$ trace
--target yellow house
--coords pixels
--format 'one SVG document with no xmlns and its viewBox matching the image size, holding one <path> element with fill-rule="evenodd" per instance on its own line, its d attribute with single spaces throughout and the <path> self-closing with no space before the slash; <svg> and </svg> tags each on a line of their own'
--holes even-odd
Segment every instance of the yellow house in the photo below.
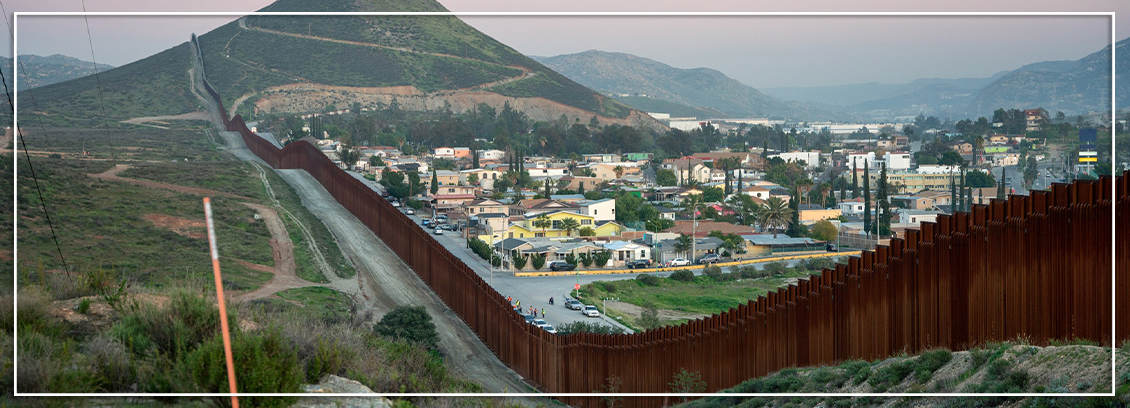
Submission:
<svg viewBox="0 0 1130 408">
<path fill-rule="evenodd" d="M 619 236 L 624 227 L 614 221 L 595 221 L 593 216 L 585 215 L 561 210 L 544 213 L 525 215 L 522 220 L 511 222 L 507 232 L 507 238 L 556 237 L 580 236 L 580 230 L 587 227 L 593 229 L 596 236 Z M 570 233 L 564 229 L 562 222 L 567 219 L 573 219 L 577 221 L 577 228 Z M 551 223 L 544 227 L 534 225 L 542 215 Z"/>
</svg>

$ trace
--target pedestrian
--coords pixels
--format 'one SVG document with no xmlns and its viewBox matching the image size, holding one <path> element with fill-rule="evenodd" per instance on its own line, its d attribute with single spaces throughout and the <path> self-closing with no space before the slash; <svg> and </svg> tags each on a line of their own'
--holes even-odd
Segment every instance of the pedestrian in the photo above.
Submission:
<svg viewBox="0 0 1130 408">
<path fill-rule="evenodd" d="M 550 297 L 549 302 L 550 305 L 553 305 L 554 303 L 554 298 L 552 297 Z"/>
<path fill-rule="evenodd" d="M 543 307 L 541 310 L 541 316 L 544 320 L 545 316 L 545 310 Z"/>
</svg>

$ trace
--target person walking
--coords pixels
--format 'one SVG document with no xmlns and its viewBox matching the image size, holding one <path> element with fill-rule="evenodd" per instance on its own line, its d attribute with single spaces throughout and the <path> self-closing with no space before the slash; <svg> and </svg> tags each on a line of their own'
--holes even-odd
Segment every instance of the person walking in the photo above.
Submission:
<svg viewBox="0 0 1130 408">
<path fill-rule="evenodd" d="M 545 316 L 545 310 L 543 307 L 541 310 L 541 316 L 544 320 Z"/>
<path fill-rule="evenodd" d="M 554 298 L 552 297 L 550 297 L 549 302 L 550 305 L 553 305 L 554 303 Z"/>
</svg>

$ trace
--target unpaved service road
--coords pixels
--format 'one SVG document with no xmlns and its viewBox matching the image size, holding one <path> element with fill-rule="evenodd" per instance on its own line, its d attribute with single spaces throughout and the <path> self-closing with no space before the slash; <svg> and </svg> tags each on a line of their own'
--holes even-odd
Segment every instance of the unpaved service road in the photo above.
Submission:
<svg viewBox="0 0 1130 408">
<path fill-rule="evenodd" d="M 391 305 L 423 305 L 432 317 L 440 336 L 440 348 L 446 355 L 448 365 L 458 376 L 480 383 L 486 392 L 528 392 L 528 386 L 523 383 L 518 375 L 507 367 L 479 340 L 474 332 L 430 290 L 428 286 L 393 252 L 365 226 L 343 207 L 337 203 L 321 185 L 303 170 L 275 170 L 299 194 L 305 207 L 323 221 L 334 235 L 342 250 L 353 262 L 359 272 L 368 278 L 366 291 L 376 292 L 382 302 Z M 379 315 L 387 313 L 390 309 L 373 311 Z"/>
</svg>

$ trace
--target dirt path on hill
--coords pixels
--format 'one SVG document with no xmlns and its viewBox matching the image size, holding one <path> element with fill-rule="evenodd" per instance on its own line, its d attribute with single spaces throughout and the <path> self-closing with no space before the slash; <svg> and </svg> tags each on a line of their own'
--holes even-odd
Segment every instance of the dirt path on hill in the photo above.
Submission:
<svg viewBox="0 0 1130 408">
<path fill-rule="evenodd" d="M 87 174 L 88 177 L 108 181 L 117 181 L 146 187 L 162 189 L 203 196 L 220 196 L 233 198 L 250 201 L 255 200 L 248 197 L 207 189 L 183 186 L 147 180 L 118 177 L 118 174 L 132 166 L 118 163 L 115 167 L 102 173 L 94 174 Z"/>
<path fill-rule="evenodd" d="M 148 122 L 154 122 L 163 125 L 168 125 L 167 120 L 202 120 L 206 121 L 209 119 L 209 115 L 205 112 L 199 111 L 195 111 L 177 115 L 171 115 L 134 118 L 122 121 L 119 123 L 137 124 L 151 126 L 164 129 L 169 129 L 165 126 L 152 125 L 146 123 Z"/>
<path fill-rule="evenodd" d="M 257 211 L 263 218 L 272 237 L 269 241 L 275 266 L 271 270 L 273 277 L 259 288 L 249 292 L 240 293 L 231 298 L 237 301 L 248 301 L 263 298 L 284 290 L 312 286 L 327 286 L 305 280 L 297 276 L 294 254 L 294 245 L 290 238 L 285 225 L 274 210 L 262 205 L 244 202 L 242 204 Z"/>
</svg>

